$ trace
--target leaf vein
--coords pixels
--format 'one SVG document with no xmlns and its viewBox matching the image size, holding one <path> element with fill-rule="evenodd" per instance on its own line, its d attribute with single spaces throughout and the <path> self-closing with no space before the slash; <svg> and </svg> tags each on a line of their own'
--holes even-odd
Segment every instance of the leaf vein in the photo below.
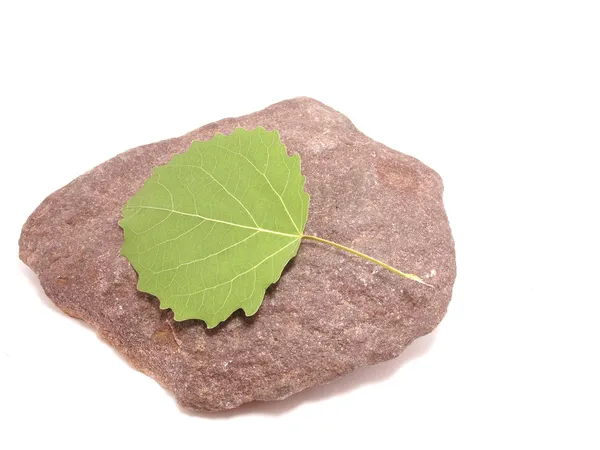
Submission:
<svg viewBox="0 0 600 450">
<path fill-rule="evenodd" d="M 300 233 L 300 231 L 296 223 L 293 219 L 283 199 L 279 193 L 275 189 L 271 183 L 268 177 L 255 166 L 246 156 L 241 153 L 237 153 L 226 147 L 217 144 L 213 144 L 218 148 L 225 150 L 236 155 L 238 155 L 245 159 L 256 171 L 264 177 L 267 182 L 274 193 L 276 194 L 285 210 L 290 220 L 296 229 L 297 232 Z"/>
<path fill-rule="evenodd" d="M 266 261 L 272 258 L 279 253 L 291 245 L 291 244 L 296 243 L 300 239 L 299 238 L 294 240 L 282 247 L 272 254 L 268 256 L 257 264 L 249 269 L 236 275 L 235 277 L 230 280 L 218 284 L 201 290 L 193 293 L 187 294 L 174 295 L 173 297 L 183 297 L 188 295 L 193 296 L 191 295 L 196 295 L 215 288 L 232 283 L 238 278 L 254 270 Z"/>
<path fill-rule="evenodd" d="M 179 268 L 193 264 L 210 258 L 218 255 L 226 251 L 239 245 L 248 240 L 260 232 L 258 230 L 240 241 L 236 242 L 233 244 L 220 250 L 220 251 L 202 257 L 194 260 L 179 264 L 179 265 L 171 268 L 167 268 L 157 272 L 149 271 L 155 275 L 165 272 L 179 269 Z"/>
<path fill-rule="evenodd" d="M 169 212 L 174 214 L 178 214 L 186 216 L 199 218 L 208 221 L 227 225 L 247 229 L 254 230 L 262 232 L 285 236 L 298 238 L 301 236 L 295 234 L 285 233 L 263 228 L 257 227 L 253 227 L 239 224 L 232 222 L 225 221 L 202 216 L 198 214 L 185 213 L 186 212 L 159 207 L 154 207 L 146 205 L 139 205 L 137 206 L 133 206 L 131 207 L 127 206 L 123 209 L 134 209 L 138 208 L 154 210 L 159 210 Z"/>
<path fill-rule="evenodd" d="M 210 173 L 200 166 L 185 164 L 186 165 L 180 164 L 172 167 L 185 167 L 196 168 L 201 170 L 205 173 L 213 180 L 231 197 L 238 202 L 238 203 L 245 211 L 256 226 L 259 227 L 258 223 L 256 221 L 253 216 L 244 204 L 232 193 Z"/>
</svg>

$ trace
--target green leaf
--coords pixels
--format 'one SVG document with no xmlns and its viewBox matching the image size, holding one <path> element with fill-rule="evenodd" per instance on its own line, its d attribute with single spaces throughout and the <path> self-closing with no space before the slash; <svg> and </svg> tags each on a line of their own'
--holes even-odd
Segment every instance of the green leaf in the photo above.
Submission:
<svg viewBox="0 0 600 450">
<path fill-rule="evenodd" d="M 202 319 L 210 329 L 225 320 L 240 307 L 249 317 L 259 309 L 267 287 L 278 280 L 284 267 L 297 253 L 307 219 L 309 196 L 304 190 L 305 178 L 301 175 L 299 155 L 288 156 L 277 131 L 269 132 L 260 127 L 250 131 L 238 127 L 230 136 L 219 134 L 209 141 L 194 141 L 185 153 L 174 156 L 168 164 L 155 168 L 152 175 L 123 208 L 123 217 L 120 224 L 126 234 L 121 252 L 131 263 L 139 275 L 138 289 L 159 297 L 161 308 L 172 308 L 176 320 Z"/>
<path fill-rule="evenodd" d="M 403 272 L 359 251 L 319 237 L 304 234 L 310 196 L 304 191 L 305 178 L 301 175 L 299 155 L 288 156 L 277 131 L 267 132 L 262 126 L 250 131 L 237 127 L 229 137 L 219 134 L 209 141 L 194 141 L 185 153 L 174 156 L 168 164 L 155 168 L 152 175 L 124 207 L 120 224 L 124 231 L 125 239 L 121 250 L 139 274 L 138 289 L 157 296 L 163 309 L 172 308 L 176 320 L 202 319 L 210 329 L 225 320 L 236 310 L 241 308 L 249 316 L 254 314 L 260 306 L 267 287 L 278 280 L 284 267 L 297 253 L 301 239 L 309 239 L 338 248 L 377 264 L 394 273 L 429 286 L 418 276 Z"/>
</svg>

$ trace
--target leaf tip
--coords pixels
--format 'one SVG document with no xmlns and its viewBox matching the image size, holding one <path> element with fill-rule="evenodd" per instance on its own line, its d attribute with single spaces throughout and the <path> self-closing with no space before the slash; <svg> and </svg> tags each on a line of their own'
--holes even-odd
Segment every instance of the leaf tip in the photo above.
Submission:
<svg viewBox="0 0 600 450">
<path fill-rule="evenodd" d="M 432 288 L 434 288 L 436 287 L 424 281 L 423 279 L 416 275 L 412 274 L 405 274 L 405 277 L 409 279 Z"/>
</svg>

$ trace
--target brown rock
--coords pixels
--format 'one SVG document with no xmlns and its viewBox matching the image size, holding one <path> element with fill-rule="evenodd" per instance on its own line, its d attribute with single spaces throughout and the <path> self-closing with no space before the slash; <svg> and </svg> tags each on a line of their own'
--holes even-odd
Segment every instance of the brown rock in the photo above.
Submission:
<svg viewBox="0 0 600 450">
<path fill-rule="evenodd" d="M 181 137 L 139 147 L 123 153 L 83 175 L 45 199 L 24 225 L 20 241 L 20 258 L 36 272 L 47 295 L 62 310 L 93 325 L 104 339 L 120 351 L 133 365 L 172 391 L 182 406 L 198 410 L 223 410 L 254 400 L 274 400 L 326 382 L 366 364 L 373 364 L 395 357 L 416 338 L 432 331 L 446 313 L 455 276 L 455 258 L 452 238 L 442 201 L 442 181 L 437 174 L 416 159 L 392 150 L 360 133 L 345 116 L 311 98 L 297 98 L 272 105 L 263 111 L 206 125 Z M 200 321 L 173 322 L 171 311 L 160 311 L 157 299 L 136 290 L 137 275 L 126 259 L 119 254 L 124 234 L 118 225 L 122 206 L 151 173 L 152 166 L 166 163 L 172 155 L 185 151 L 192 139 L 209 139 L 217 132 L 228 134 L 238 125 L 250 129 L 260 125 L 268 129 L 278 129 L 290 153 L 299 152 L 311 201 L 307 231 L 365 252 L 400 269 L 426 277 L 435 289 L 409 281 L 355 256 L 312 241 L 303 242 L 297 257 L 289 264 L 279 282 L 268 290 L 262 307 L 254 317 L 246 318 L 238 311 L 233 318 L 211 331 Z"/>
</svg>

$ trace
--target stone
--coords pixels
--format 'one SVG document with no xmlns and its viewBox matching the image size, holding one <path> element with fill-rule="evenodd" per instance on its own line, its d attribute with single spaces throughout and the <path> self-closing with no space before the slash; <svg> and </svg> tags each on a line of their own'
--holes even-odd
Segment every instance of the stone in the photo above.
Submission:
<svg viewBox="0 0 600 450">
<path fill-rule="evenodd" d="M 249 401 L 282 399 L 309 387 L 326 383 L 359 367 L 396 357 L 415 339 L 432 331 L 442 319 L 448 306 L 455 277 L 454 243 L 442 200 L 443 184 L 438 174 L 414 158 L 391 149 L 365 136 L 342 114 L 311 98 L 294 98 L 246 116 L 221 120 L 178 137 L 129 150 L 96 167 L 46 198 L 25 223 L 19 242 L 21 259 L 38 275 L 46 295 L 67 314 L 90 324 L 136 368 L 150 376 L 172 392 L 182 407 L 199 411 L 231 409 Z M 237 125 L 251 129 L 257 126 L 278 130 L 290 153 L 300 152 L 307 190 L 311 198 L 307 232 L 359 250 L 404 271 L 423 276 L 432 288 L 403 278 L 358 257 L 314 241 L 303 241 L 297 256 L 287 266 L 279 282 L 269 288 L 258 314 L 246 318 L 241 311 L 211 331 L 199 320 L 175 322 L 171 310 L 161 310 L 157 299 L 136 289 L 137 274 L 120 252 L 124 234 L 118 224 L 123 204 L 140 188 L 154 166 L 166 163 L 175 154 L 185 151 L 193 139 L 209 139 L 218 132 L 229 134 Z"/>
</svg>

